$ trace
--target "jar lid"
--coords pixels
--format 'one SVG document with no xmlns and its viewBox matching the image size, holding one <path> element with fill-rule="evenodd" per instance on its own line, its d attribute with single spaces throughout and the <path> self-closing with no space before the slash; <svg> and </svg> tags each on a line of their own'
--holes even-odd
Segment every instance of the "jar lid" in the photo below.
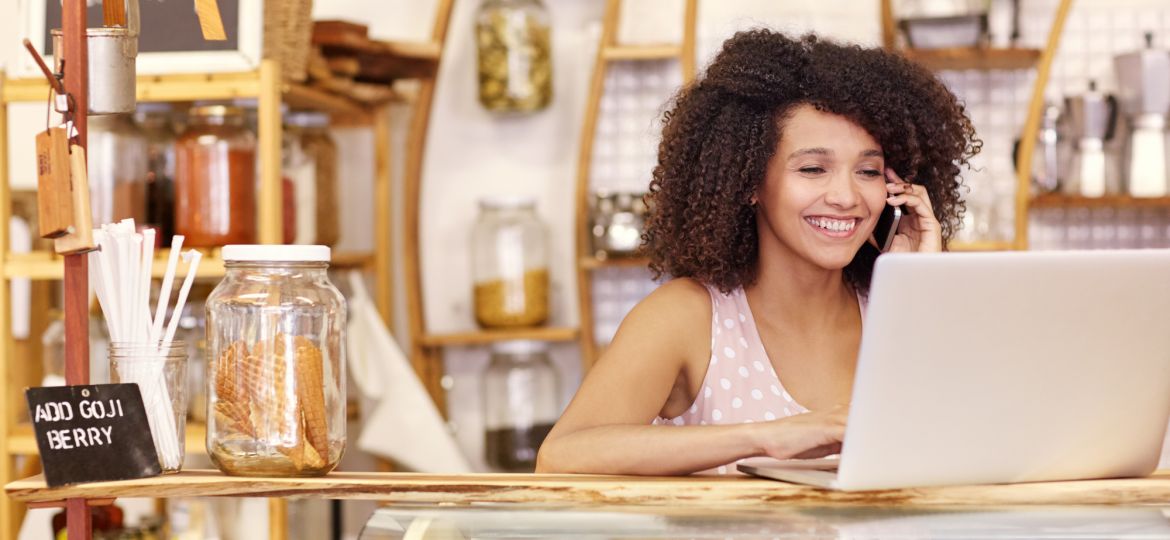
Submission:
<svg viewBox="0 0 1170 540">
<path fill-rule="evenodd" d="M 223 259 L 227 262 L 239 261 L 246 262 L 331 262 L 331 250 L 328 246 L 318 245 L 228 245 L 223 247 L 222 252 Z"/>
<path fill-rule="evenodd" d="M 548 343 L 536 340 L 513 340 L 494 343 L 490 349 L 494 353 L 521 355 L 547 353 L 548 349 Z"/>
<path fill-rule="evenodd" d="M 535 207 L 536 203 L 536 197 L 528 195 L 491 195 L 479 198 L 479 205 L 481 209 L 496 210 L 531 208 Z"/>
<path fill-rule="evenodd" d="M 201 105 L 190 108 L 188 115 L 195 117 L 215 117 L 238 116 L 243 116 L 244 113 L 242 108 L 236 106 L 220 105 Z"/>
</svg>

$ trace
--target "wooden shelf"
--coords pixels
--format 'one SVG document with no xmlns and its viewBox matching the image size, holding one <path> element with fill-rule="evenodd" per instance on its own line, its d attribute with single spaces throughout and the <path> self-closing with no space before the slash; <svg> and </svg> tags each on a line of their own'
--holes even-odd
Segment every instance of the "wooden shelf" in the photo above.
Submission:
<svg viewBox="0 0 1170 540">
<path fill-rule="evenodd" d="M 505 341 L 518 340 L 527 340 L 557 342 L 567 342 L 576 340 L 578 336 L 578 330 L 574 328 L 532 328 L 501 330 L 487 330 L 445 334 L 431 334 L 422 336 L 420 340 L 421 345 L 425 347 L 469 346 L 484 345 Z"/>
<path fill-rule="evenodd" d="M 297 84 L 283 86 L 284 101 L 293 109 L 304 109 L 324 112 L 334 116 L 349 118 L 361 117 L 367 114 L 367 108 L 352 99 L 319 89 Z"/>
<path fill-rule="evenodd" d="M 59 256 L 44 252 L 36 252 L 24 254 L 10 254 L 3 266 L 4 278 L 28 278 L 36 280 L 58 280 L 63 278 L 63 259 Z M 219 278 L 224 276 L 224 263 L 218 251 L 211 253 L 205 253 L 200 263 L 196 276 L 200 278 Z M 153 268 L 153 277 L 160 278 L 165 274 L 169 250 L 162 250 L 156 257 Z M 185 264 L 180 261 L 177 273 L 180 277 L 185 275 Z"/>
<path fill-rule="evenodd" d="M 28 278 L 36 280 L 57 280 L 63 278 L 63 263 L 60 256 L 43 252 L 24 254 L 10 254 L 4 265 L 4 278 Z M 367 252 L 335 252 L 332 257 L 331 267 L 340 269 L 361 268 L 371 268 L 374 263 L 374 254 Z M 216 250 L 205 251 L 196 276 L 201 279 L 223 278 L 224 274 L 224 263 L 220 251 Z M 165 273 L 170 250 L 162 250 L 157 254 L 153 269 L 153 276 L 160 279 Z M 177 273 L 180 280 L 185 274 L 185 265 L 180 261 Z"/>
<path fill-rule="evenodd" d="M 585 269 L 618 268 L 647 268 L 649 264 L 649 259 L 645 257 L 620 257 L 601 259 L 594 257 L 584 257 L 579 262 L 580 266 Z"/>
<path fill-rule="evenodd" d="M 1003 49 L 981 48 L 948 48 L 946 49 L 906 49 L 902 51 L 906 57 L 932 70 L 1007 70 L 1030 69 L 1036 66 L 1040 58 L 1041 51 L 1037 49 Z"/>
<path fill-rule="evenodd" d="M 1056 194 L 1046 194 L 1033 197 L 1029 205 L 1034 208 L 1170 208 L 1170 197 L 1142 198 L 1120 195 L 1114 195 L 1099 197 L 1085 197 Z"/>
<path fill-rule="evenodd" d="M 668 60 L 680 59 L 682 55 L 682 46 L 673 44 L 664 44 L 660 45 L 622 45 L 603 48 L 602 57 L 607 60 L 614 61 Z"/>
<path fill-rule="evenodd" d="M 22 423 L 16 425 L 7 439 L 7 450 L 9 454 L 18 455 L 38 455 L 39 451 L 31 423 Z M 206 426 L 201 423 L 193 423 L 189 422 L 186 427 L 185 450 L 186 454 L 201 455 L 206 453 Z"/>
<path fill-rule="evenodd" d="M 1014 250 L 1015 246 L 1010 242 L 986 241 L 981 241 L 977 242 L 967 242 L 969 243 L 957 242 L 948 246 L 949 251 L 956 252 L 975 252 L 998 251 L 1007 251 Z"/>
<path fill-rule="evenodd" d="M 174 474 L 138 480 L 90 483 L 48 489 L 40 475 L 5 485 L 7 495 L 17 501 L 47 503 L 69 498 L 156 498 L 221 496 L 272 497 L 311 497 L 372 500 L 402 504 L 499 504 L 617 506 L 712 508 L 755 508 L 772 503 L 804 507 L 831 505 L 838 507 L 885 505 L 930 507 L 1040 505 L 1163 504 L 1170 499 L 1170 472 L 1163 471 L 1148 478 L 925 488 L 871 492 L 841 492 L 766 480 L 738 477 L 642 477 L 582 475 L 487 474 L 437 475 L 406 473 L 361 473 L 337 472 L 318 478 L 276 478 L 234 477 L 208 470 L 187 470 Z"/>
<path fill-rule="evenodd" d="M 338 252 L 336 251 L 332 253 L 330 267 L 337 269 L 359 269 L 372 268 L 375 262 L 375 255 L 370 252 Z"/>
<path fill-rule="evenodd" d="M 258 71 L 211 74 L 184 74 L 141 76 L 137 79 L 136 93 L 139 101 L 169 102 L 174 101 L 226 100 L 240 98 L 257 98 L 260 94 L 260 76 Z M 3 86 L 3 101 L 8 102 L 46 102 L 49 89 L 47 82 L 43 78 L 9 79 Z"/>
<path fill-rule="evenodd" d="M 147 76 L 139 77 L 136 88 L 139 102 L 173 102 L 215 100 L 227 100 L 241 98 L 258 98 L 260 90 L 260 80 L 258 72 L 199 75 L 190 74 Z M 353 99 L 298 84 L 286 84 L 282 88 L 285 101 L 293 108 L 318 111 L 345 118 L 356 118 L 368 115 L 368 109 Z M 6 82 L 3 88 L 3 99 L 7 102 L 45 102 L 48 94 L 48 84 L 42 79 L 14 79 Z"/>
</svg>

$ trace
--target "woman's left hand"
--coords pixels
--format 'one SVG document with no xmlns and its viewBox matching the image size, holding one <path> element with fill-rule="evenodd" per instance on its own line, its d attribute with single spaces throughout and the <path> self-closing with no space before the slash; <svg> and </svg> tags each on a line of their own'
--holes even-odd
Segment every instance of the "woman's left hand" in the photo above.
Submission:
<svg viewBox="0 0 1170 540">
<path fill-rule="evenodd" d="M 906 183 L 892 169 L 886 168 L 888 198 L 887 203 L 891 205 L 903 205 L 904 214 L 889 252 L 937 252 L 942 251 L 941 226 L 934 214 L 930 199 L 924 186 Z"/>
</svg>

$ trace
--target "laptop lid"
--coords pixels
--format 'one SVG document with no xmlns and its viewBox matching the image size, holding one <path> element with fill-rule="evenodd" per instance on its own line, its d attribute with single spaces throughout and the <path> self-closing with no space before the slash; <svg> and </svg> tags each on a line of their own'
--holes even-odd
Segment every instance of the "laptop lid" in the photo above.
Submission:
<svg viewBox="0 0 1170 540">
<path fill-rule="evenodd" d="M 1170 250 L 967 253 L 890 255 L 880 257 L 875 267 L 837 483 L 840 489 L 854 490 L 954 484 L 998 483 L 1147 475 L 1156 467 L 1170 409 Z"/>
</svg>

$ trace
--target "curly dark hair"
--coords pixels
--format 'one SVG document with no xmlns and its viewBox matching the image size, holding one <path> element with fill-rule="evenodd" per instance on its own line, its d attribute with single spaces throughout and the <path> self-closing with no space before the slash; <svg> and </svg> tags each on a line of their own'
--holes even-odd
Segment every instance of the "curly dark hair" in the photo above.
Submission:
<svg viewBox="0 0 1170 540">
<path fill-rule="evenodd" d="M 679 91 L 663 116 L 663 132 L 647 202 L 651 208 L 642 245 L 656 276 L 691 277 L 726 292 L 755 282 L 758 238 L 753 196 L 757 194 L 781 136 L 784 121 L 797 105 L 808 104 L 823 112 L 844 116 L 864 129 L 881 145 L 887 165 L 906 181 L 925 186 L 942 229 L 944 247 L 958 227 L 965 207 L 961 197 L 960 167 L 982 148 L 963 104 L 928 70 L 888 50 L 835 43 L 810 34 L 797 39 L 765 29 L 740 32 L 728 40 L 703 76 Z M 859 293 L 867 295 L 877 250 L 866 243 L 843 272 L 846 282 Z"/>
</svg>

